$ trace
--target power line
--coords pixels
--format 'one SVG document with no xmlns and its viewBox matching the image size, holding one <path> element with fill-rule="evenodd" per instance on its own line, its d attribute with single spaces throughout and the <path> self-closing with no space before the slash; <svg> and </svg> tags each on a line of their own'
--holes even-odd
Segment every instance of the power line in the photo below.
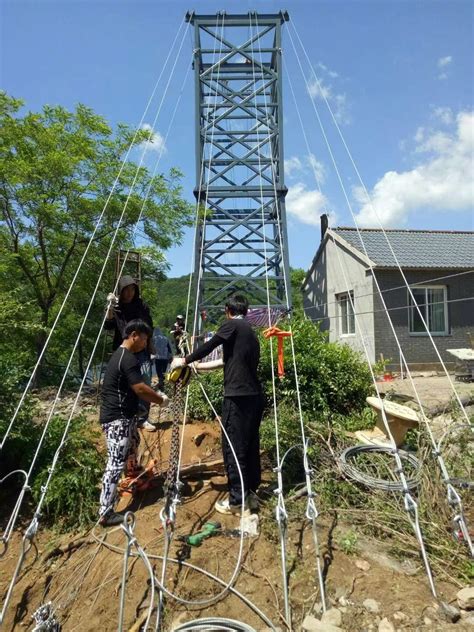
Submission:
<svg viewBox="0 0 474 632">
<path fill-rule="evenodd" d="M 411 287 L 432 283 L 438 281 L 474 273 L 474 269 L 469 270 L 442 276 L 432 278 L 412 283 L 409 283 Z M 392 288 L 388 288 L 379 292 L 369 292 L 357 295 L 358 299 L 371 296 L 378 296 L 385 293 L 399 290 L 406 289 L 406 284 L 398 286 Z M 322 308 L 331 305 L 338 304 L 337 298 L 335 301 L 330 301 L 323 303 L 319 303 L 305 308 L 305 311 Z"/>
</svg>

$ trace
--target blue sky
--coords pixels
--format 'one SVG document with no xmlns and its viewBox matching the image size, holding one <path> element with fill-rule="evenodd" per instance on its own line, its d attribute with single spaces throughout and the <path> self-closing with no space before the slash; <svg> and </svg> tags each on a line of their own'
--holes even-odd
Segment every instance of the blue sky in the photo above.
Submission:
<svg viewBox="0 0 474 632">
<path fill-rule="evenodd" d="M 377 218 L 364 196 L 353 166 L 347 157 L 322 97 L 326 96 L 383 225 L 410 228 L 473 230 L 473 88 L 474 66 L 472 2 L 461 0 L 432 1 L 288 1 L 286 5 L 270 1 L 201 1 L 194 5 L 178 0 L 45 1 L 1 0 L 1 87 L 13 95 L 25 99 L 28 109 L 40 109 L 46 102 L 71 107 L 83 101 L 114 124 L 120 121 L 137 125 L 186 9 L 195 9 L 197 13 L 238 12 L 256 9 L 265 13 L 287 8 L 321 82 L 318 88 L 300 52 L 310 89 L 305 85 L 287 33 L 282 45 L 287 71 L 291 76 L 317 172 L 321 177 L 322 195 L 317 188 L 287 79 L 284 83 L 286 182 L 288 186 L 288 225 L 291 266 L 308 268 L 319 242 L 319 214 L 328 209 L 336 225 L 354 225 L 316 119 L 312 102 L 317 107 L 356 219 L 362 225 L 377 225 Z M 185 195 L 191 200 L 195 181 L 193 76 L 190 72 L 168 140 L 159 170 L 177 165 L 185 174 Z M 192 42 L 190 32 L 185 38 L 155 130 L 164 137 L 191 58 Z M 192 238 L 189 231 L 182 246 L 168 253 L 172 276 L 189 272 Z M 169 76 L 168 68 L 161 83 L 155 109 Z M 154 109 L 145 121 L 152 124 Z M 149 165 L 157 151 L 148 154 Z"/>
</svg>

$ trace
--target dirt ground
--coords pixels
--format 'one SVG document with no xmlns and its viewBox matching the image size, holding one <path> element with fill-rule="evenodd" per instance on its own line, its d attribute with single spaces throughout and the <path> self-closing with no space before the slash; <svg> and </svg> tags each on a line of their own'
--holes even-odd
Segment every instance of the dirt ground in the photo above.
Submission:
<svg viewBox="0 0 474 632">
<path fill-rule="evenodd" d="M 32 615 L 41 604 L 52 602 L 62 631 L 105 632 L 117 630 L 124 549 L 128 540 L 120 527 L 107 530 L 97 526 L 89 532 L 64 536 L 40 529 L 14 590 L 2 630 L 34 629 Z M 376 630 L 385 616 L 392 622 L 395 630 L 473 630 L 472 621 L 465 616 L 456 624 L 445 622 L 435 604 L 422 563 L 405 563 L 391 557 L 387 547 L 376 541 L 359 541 L 352 551 L 343 552 L 339 537 L 352 526 L 332 515 L 322 514 L 318 520 L 318 533 L 323 562 L 328 606 L 337 606 L 342 614 L 341 629 L 350 632 Z M 270 468 L 265 471 L 261 506 L 259 510 L 259 536 L 244 538 L 241 568 L 233 587 L 262 611 L 266 619 L 262 618 L 237 595 L 227 591 L 219 597 L 223 586 L 182 564 L 169 562 L 166 572 L 166 587 L 180 598 L 195 602 L 217 597 L 212 604 L 187 606 L 168 596 L 164 602 L 162 631 L 172 630 L 178 623 L 206 616 L 231 618 L 251 625 L 257 631 L 287 628 L 283 616 L 284 608 L 279 537 L 274 513 L 273 474 Z M 228 583 L 236 567 L 240 541 L 233 531 L 239 526 L 239 518 L 218 515 L 213 510 L 214 501 L 225 496 L 225 477 L 215 468 L 210 472 L 187 477 L 182 492 L 182 503 L 177 510 L 176 528 L 168 557 L 201 567 Z M 314 543 L 310 524 L 303 517 L 306 499 L 287 501 L 286 509 L 289 515 L 287 569 L 293 630 L 300 630 L 305 616 L 311 613 L 319 618 L 320 603 Z M 136 516 L 135 537 L 149 557 L 156 576 L 160 578 L 165 539 L 159 514 L 162 506 L 162 478 L 158 477 L 151 488 L 121 499 L 119 508 L 132 510 Z M 129 561 L 123 630 L 137 632 L 144 621 L 151 595 L 149 575 L 142 560 L 134 556 Z M 182 463 L 186 466 L 220 460 L 220 431 L 216 422 L 186 424 Z M 142 433 L 142 463 L 146 466 L 151 456 L 158 459 L 165 471 L 172 426 L 163 415 L 159 433 Z M 0 587 L 1 605 L 17 560 L 20 547 L 20 535 L 16 533 L 0 562 Z M 203 541 L 200 547 L 187 546 L 179 537 L 195 532 L 208 520 L 220 520 L 223 533 Z M 441 600 L 453 604 L 460 584 L 437 581 L 436 586 Z M 370 612 L 362 603 L 369 598 L 378 601 L 378 612 Z"/>
</svg>

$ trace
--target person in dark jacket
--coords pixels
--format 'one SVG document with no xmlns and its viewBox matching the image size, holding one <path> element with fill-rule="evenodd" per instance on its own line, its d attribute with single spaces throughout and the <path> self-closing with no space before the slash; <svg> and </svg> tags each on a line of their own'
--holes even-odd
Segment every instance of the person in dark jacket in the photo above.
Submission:
<svg viewBox="0 0 474 632">
<path fill-rule="evenodd" d="M 104 325 L 104 329 L 114 331 L 113 345 L 113 351 L 120 347 L 124 338 L 125 328 L 130 321 L 138 319 L 143 320 L 153 331 L 153 324 L 149 306 L 141 299 L 139 287 L 132 276 L 126 275 L 120 278 L 118 285 L 118 298 L 109 294 L 108 299 L 108 308 Z M 147 385 L 151 385 L 152 367 L 149 347 L 137 353 L 137 358 L 144 381 Z M 155 431 L 156 427 L 148 421 L 150 407 L 149 402 L 140 401 L 139 416 L 139 427 L 149 431 Z"/>
<path fill-rule="evenodd" d="M 162 331 L 159 327 L 156 327 L 153 332 L 152 340 L 154 349 L 154 353 L 151 358 L 154 359 L 157 377 L 158 379 L 158 387 L 160 391 L 164 390 L 165 374 L 169 363 L 173 357 L 173 353 L 169 339 Z"/>
<path fill-rule="evenodd" d="M 256 492 L 261 480 L 260 448 L 259 431 L 264 408 L 264 398 L 257 371 L 260 358 L 260 348 L 257 336 L 245 318 L 248 310 L 248 302 L 245 296 L 237 294 L 230 297 L 225 304 L 226 320 L 211 339 L 192 353 L 183 357 L 174 358 L 171 366 L 171 370 L 195 363 L 194 367 L 198 372 L 224 368 L 224 395 L 222 411 L 222 425 L 226 432 L 222 437 L 223 457 L 228 479 L 229 499 L 216 501 L 215 508 L 218 512 L 225 514 L 239 513 L 243 504 L 244 510 L 257 508 L 258 502 Z M 207 356 L 221 344 L 223 348 L 223 359 L 195 364 Z M 239 467 L 243 478 L 243 490 L 239 472 Z M 230 448 L 229 439 L 232 444 L 234 451 Z"/>
</svg>

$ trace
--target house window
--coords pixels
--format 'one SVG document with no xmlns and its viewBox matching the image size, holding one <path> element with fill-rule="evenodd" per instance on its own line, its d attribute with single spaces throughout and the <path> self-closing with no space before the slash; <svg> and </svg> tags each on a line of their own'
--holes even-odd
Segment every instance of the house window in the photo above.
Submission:
<svg viewBox="0 0 474 632">
<path fill-rule="evenodd" d="M 340 325 L 339 330 L 341 335 L 351 335 L 355 334 L 355 322 L 353 306 L 353 291 L 336 295 L 339 311 L 339 319 Z"/>
<path fill-rule="evenodd" d="M 445 335 L 449 334 L 448 327 L 447 296 L 447 288 L 444 286 L 417 286 L 411 288 L 415 302 L 416 302 L 430 333 L 438 335 Z M 412 335 L 427 335 L 427 331 L 418 311 L 414 305 L 413 299 L 409 295 L 409 330 Z"/>
</svg>

